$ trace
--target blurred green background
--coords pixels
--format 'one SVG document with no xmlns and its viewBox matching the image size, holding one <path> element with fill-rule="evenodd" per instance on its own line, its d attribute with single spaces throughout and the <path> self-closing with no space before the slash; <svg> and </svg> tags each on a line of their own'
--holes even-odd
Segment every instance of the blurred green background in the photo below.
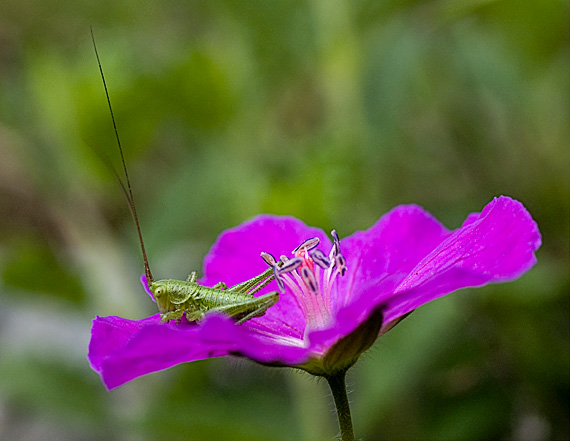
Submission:
<svg viewBox="0 0 570 441">
<path fill-rule="evenodd" d="M 496 195 L 506 194 L 522 201 L 539 224 L 544 239 L 536 267 L 515 283 L 462 291 L 421 308 L 376 344 L 348 374 L 356 436 L 366 440 L 566 440 L 569 435 L 569 232 L 570 170 L 568 1 L 352 1 L 343 0 L 143 1 L 3 1 L 0 9 L 0 438 L 8 440 L 300 440 L 332 439 L 338 431 L 327 385 L 295 371 L 264 368 L 246 360 L 218 359 L 184 365 L 136 380 L 109 394 L 85 360 L 92 317 L 112 314 L 135 319 L 154 313 L 154 307 L 138 283 L 142 265 L 134 227 L 123 196 L 92 148 L 120 163 L 89 32 L 93 25 L 130 171 L 154 275 L 183 278 L 196 269 L 219 233 L 262 212 L 293 215 L 325 230 L 336 228 L 342 237 L 366 228 L 396 204 L 415 202 L 429 210 L 449 228 L 457 228 L 469 212 L 478 211 Z"/>
</svg>

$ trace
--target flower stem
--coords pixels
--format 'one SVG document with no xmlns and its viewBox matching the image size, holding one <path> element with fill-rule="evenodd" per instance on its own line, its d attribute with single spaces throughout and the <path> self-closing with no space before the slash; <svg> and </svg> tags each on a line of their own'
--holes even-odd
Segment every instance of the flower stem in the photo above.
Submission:
<svg viewBox="0 0 570 441">
<path fill-rule="evenodd" d="M 354 441 L 354 435 L 349 403 L 345 383 L 346 369 L 329 376 L 326 376 L 330 388 L 332 392 L 336 408 L 338 421 L 339 423 L 342 441 Z"/>
</svg>

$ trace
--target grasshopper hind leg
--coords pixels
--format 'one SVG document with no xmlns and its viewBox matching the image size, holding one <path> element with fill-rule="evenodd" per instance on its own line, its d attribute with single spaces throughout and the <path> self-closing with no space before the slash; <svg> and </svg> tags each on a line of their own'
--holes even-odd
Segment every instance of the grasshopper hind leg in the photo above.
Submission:
<svg viewBox="0 0 570 441">
<path fill-rule="evenodd" d="M 256 298 L 257 299 L 265 298 L 265 301 L 260 303 L 257 308 L 254 309 L 250 312 L 236 320 L 236 324 L 241 324 L 250 319 L 263 316 L 266 312 L 268 308 L 275 304 L 279 300 L 279 295 L 277 291 L 276 291 L 264 295 L 264 296 Z"/>
</svg>

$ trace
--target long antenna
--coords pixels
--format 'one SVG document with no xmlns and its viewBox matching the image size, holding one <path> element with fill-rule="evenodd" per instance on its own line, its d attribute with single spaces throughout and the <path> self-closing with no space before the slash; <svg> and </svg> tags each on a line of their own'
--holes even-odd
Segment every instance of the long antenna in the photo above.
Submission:
<svg viewBox="0 0 570 441">
<path fill-rule="evenodd" d="M 119 184 L 126 198 L 136 226 L 139 238 L 139 240 L 144 261 L 145 275 L 149 283 L 152 283 L 154 280 L 151 273 L 145 249 L 144 243 L 138 218 L 131 186 L 126 165 L 116 124 L 106 83 L 102 67 L 96 45 L 92 27 L 90 27 L 90 32 L 100 72 L 112 121 L 113 126 L 121 158 L 123 169 L 127 184 L 126 188 L 120 178 L 109 163 L 108 164 Z"/>
</svg>

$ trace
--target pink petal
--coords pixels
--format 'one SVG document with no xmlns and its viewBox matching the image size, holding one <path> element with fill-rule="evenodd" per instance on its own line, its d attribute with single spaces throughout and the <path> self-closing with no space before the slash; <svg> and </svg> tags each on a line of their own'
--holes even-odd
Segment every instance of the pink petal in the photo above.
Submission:
<svg viewBox="0 0 570 441">
<path fill-rule="evenodd" d="M 417 205 L 403 205 L 395 208 L 380 218 L 380 220 L 366 231 L 359 231 L 341 241 L 341 250 L 347 261 L 347 274 L 338 280 L 340 284 L 337 292 L 339 296 L 336 300 L 338 307 L 345 305 L 354 300 L 360 293 L 359 286 L 373 284 L 375 289 L 381 291 L 388 291 L 396 287 L 421 260 L 450 234 L 434 217 Z"/>
<path fill-rule="evenodd" d="M 277 260 L 282 255 L 291 256 L 291 251 L 308 238 L 318 237 L 324 249 L 330 249 L 330 240 L 321 229 L 309 227 L 300 220 L 287 216 L 260 215 L 247 222 L 222 233 L 212 247 L 205 259 L 204 268 L 205 277 L 200 282 L 209 286 L 223 280 L 229 286 L 242 282 L 263 272 L 269 267 L 259 256 L 262 251 L 272 253 Z M 289 293 L 280 295 L 280 300 L 266 312 L 264 316 L 245 323 L 249 326 L 255 327 L 270 333 L 292 337 L 302 340 L 305 326 L 305 319 L 298 305 L 296 298 Z M 263 293 L 278 290 L 274 280 L 269 286 L 263 289 Z"/>
<path fill-rule="evenodd" d="M 279 361 L 285 364 L 296 364 L 305 360 L 308 356 L 305 348 L 283 345 L 257 336 L 244 327 L 237 325 L 230 319 L 222 315 L 210 314 L 198 325 L 161 324 L 158 315 L 137 322 L 118 317 L 98 317 L 93 321 L 92 338 L 88 357 L 93 369 L 99 373 L 108 389 L 112 389 L 140 376 L 168 368 L 181 363 L 228 355 L 243 355 L 260 362 L 272 362 Z"/>
<path fill-rule="evenodd" d="M 462 227 L 454 232 L 422 259 L 398 285 L 393 292 L 384 292 L 373 295 L 375 303 L 386 303 L 385 320 L 389 322 L 430 301 L 461 288 L 479 286 L 487 283 L 508 281 L 520 276 L 536 263 L 535 252 L 541 243 L 541 237 L 536 224 L 521 203 L 505 196 L 500 196 L 487 205 L 479 216 L 470 215 Z"/>
<path fill-rule="evenodd" d="M 146 275 L 144 274 L 142 274 L 140 278 L 140 281 L 144 288 L 146 293 L 149 295 L 152 300 L 152 301 L 156 303 L 156 301 L 149 287 L 148 281 Z"/>
</svg>

